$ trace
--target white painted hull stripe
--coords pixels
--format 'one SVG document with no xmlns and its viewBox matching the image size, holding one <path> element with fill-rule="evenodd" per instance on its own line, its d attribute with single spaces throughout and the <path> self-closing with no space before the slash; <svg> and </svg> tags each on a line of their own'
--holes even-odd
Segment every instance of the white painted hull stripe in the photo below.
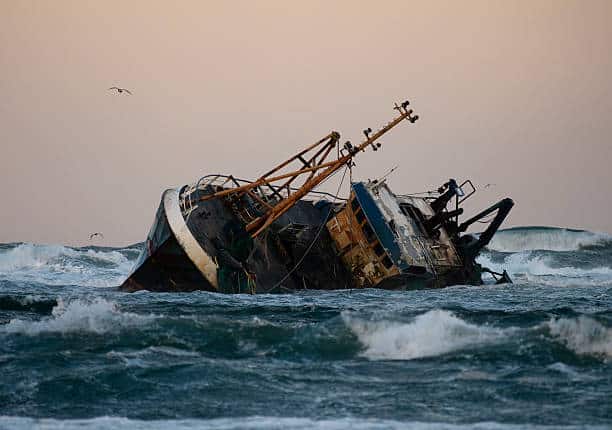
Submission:
<svg viewBox="0 0 612 430">
<path fill-rule="evenodd" d="M 179 207 L 179 189 L 170 189 L 165 191 L 163 195 L 164 209 L 167 220 L 171 230 L 180 246 L 182 247 L 186 254 L 209 283 L 216 289 L 218 289 L 217 266 L 214 261 L 201 247 L 189 229 L 184 220 Z"/>
</svg>

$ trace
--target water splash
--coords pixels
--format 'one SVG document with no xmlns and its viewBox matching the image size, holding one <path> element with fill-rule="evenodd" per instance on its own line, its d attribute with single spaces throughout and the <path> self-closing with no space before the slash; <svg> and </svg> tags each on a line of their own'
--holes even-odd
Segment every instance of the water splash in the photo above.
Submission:
<svg viewBox="0 0 612 430">
<path fill-rule="evenodd" d="M 518 252 L 530 250 L 571 251 L 575 251 L 587 246 L 612 244 L 612 236 L 605 233 L 599 233 L 580 230 L 550 227 L 517 227 L 498 231 L 488 245 L 488 249 L 500 252 Z"/>
<path fill-rule="evenodd" d="M 0 329 L 5 332 L 13 334 L 18 333 L 32 336 L 44 333 L 58 333 L 65 334 L 69 333 L 86 332 L 100 334 L 118 331 L 122 329 L 139 326 L 150 322 L 154 317 L 135 314 L 121 311 L 116 303 L 99 298 L 92 301 L 80 300 L 74 300 L 67 303 L 59 298 L 57 305 L 53 308 L 51 317 L 37 321 L 14 319 Z"/>
<path fill-rule="evenodd" d="M 602 266 L 598 267 L 586 268 L 575 267 L 571 265 L 556 267 L 557 263 L 553 255 L 542 255 L 529 251 L 525 252 L 519 252 L 504 256 L 502 260 L 492 258 L 492 255 L 485 253 L 478 257 L 478 263 L 495 271 L 501 271 L 506 270 L 511 274 L 517 275 L 522 274 L 537 276 L 550 276 L 580 278 L 591 276 L 610 278 L 612 277 L 612 268 Z"/>
<path fill-rule="evenodd" d="M 602 357 L 608 359 L 612 358 L 612 328 L 606 327 L 594 319 L 586 316 L 579 316 L 578 318 L 570 319 L 566 318 L 552 319 L 546 324 L 552 336 L 579 355 L 590 355 Z"/>
<path fill-rule="evenodd" d="M 17 281 L 32 281 L 41 282 L 48 285 L 65 285 L 70 284 L 101 287 L 115 286 L 120 284 L 131 267 L 137 251 L 131 248 L 113 249 L 73 248 L 60 245 L 43 245 L 27 243 L 21 243 L 0 249 L 0 277 Z"/>
<path fill-rule="evenodd" d="M 437 356 L 478 344 L 493 342 L 506 336 L 503 330 L 490 327 L 471 324 L 459 318 L 449 311 L 436 309 L 429 311 L 416 317 L 412 323 L 402 323 L 386 321 L 369 321 L 352 317 L 348 314 L 343 314 L 344 321 L 365 347 L 364 356 L 371 359 L 407 360 L 425 357 Z"/>
</svg>

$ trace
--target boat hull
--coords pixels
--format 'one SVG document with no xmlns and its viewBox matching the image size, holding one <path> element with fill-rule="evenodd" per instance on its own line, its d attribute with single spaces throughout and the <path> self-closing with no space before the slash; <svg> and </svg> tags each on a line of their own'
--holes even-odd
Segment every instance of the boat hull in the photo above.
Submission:
<svg viewBox="0 0 612 430">
<path fill-rule="evenodd" d="M 482 269 L 476 262 L 476 256 L 490 238 L 512 206 L 512 201 L 507 198 L 478 215 L 485 216 L 498 209 L 492 226 L 479 237 L 457 234 L 465 225 L 458 225 L 444 209 L 427 198 L 396 195 L 383 182 L 352 183 L 349 200 L 336 204 L 323 198 L 317 201 L 299 200 L 261 234 L 253 238 L 246 230 L 244 216 L 251 208 L 249 199 L 239 201 L 222 198 L 202 198 L 216 190 L 193 185 L 164 191 L 145 245 L 133 271 L 120 288 L 125 291 L 149 290 L 154 291 L 190 291 L 201 290 L 223 293 L 276 293 L 309 289 L 328 290 L 359 288 L 379 288 L 399 290 L 442 287 L 458 284 L 480 285 Z M 468 220 L 474 222 L 478 217 Z"/>
<path fill-rule="evenodd" d="M 146 289 L 152 291 L 190 291 L 201 290 L 226 293 L 262 293 L 283 292 L 307 289 L 340 289 L 353 287 L 351 274 L 336 256 L 331 238 L 324 227 L 330 208 L 330 202 L 301 201 L 276 222 L 263 236 L 253 240 L 241 229 L 240 222 L 221 200 L 208 200 L 184 217 L 178 199 L 180 188 L 164 191 L 154 222 L 135 267 L 120 289 L 129 292 Z M 309 258 L 302 258 L 306 253 Z"/>
<path fill-rule="evenodd" d="M 178 203 L 178 189 L 169 189 L 164 192 L 153 223 L 140 255 L 131 273 L 119 289 L 126 291 L 148 290 L 155 291 L 187 291 L 202 290 L 217 291 L 217 267 L 213 260 L 198 243 L 184 221 Z"/>
</svg>

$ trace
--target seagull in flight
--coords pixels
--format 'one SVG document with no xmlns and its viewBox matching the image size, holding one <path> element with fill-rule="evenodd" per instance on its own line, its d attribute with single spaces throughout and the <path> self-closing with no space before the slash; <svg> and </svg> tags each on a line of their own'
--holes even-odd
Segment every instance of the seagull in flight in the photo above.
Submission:
<svg viewBox="0 0 612 430">
<path fill-rule="evenodd" d="M 125 88 L 122 88 L 115 86 L 108 88 L 108 90 L 116 90 L 119 94 L 123 94 L 121 93 L 125 92 L 130 95 L 132 95 L 132 92 L 129 90 Z"/>
<path fill-rule="evenodd" d="M 99 232 L 95 232 L 95 233 L 90 234 L 89 238 L 90 242 L 93 238 L 97 237 L 100 237 L 101 239 L 105 239 L 104 238 L 103 234 Z"/>
</svg>

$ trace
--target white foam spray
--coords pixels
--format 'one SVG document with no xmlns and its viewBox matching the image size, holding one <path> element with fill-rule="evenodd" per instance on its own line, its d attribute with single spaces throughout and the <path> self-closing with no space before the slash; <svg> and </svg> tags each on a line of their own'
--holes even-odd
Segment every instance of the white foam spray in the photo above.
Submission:
<svg viewBox="0 0 612 430">
<path fill-rule="evenodd" d="M 387 321 L 369 321 L 343 314 L 344 321 L 365 347 L 364 356 L 371 359 L 409 360 L 424 357 L 436 356 L 462 349 L 468 346 L 497 341 L 505 336 L 504 330 L 471 324 L 463 320 L 446 310 L 432 310 L 416 317 L 411 323 L 402 323 Z"/>
<path fill-rule="evenodd" d="M 608 359 L 612 358 L 612 328 L 606 327 L 594 319 L 586 316 L 580 316 L 573 319 L 567 318 L 551 319 L 546 325 L 550 331 L 551 335 L 570 349 L 579 354 L 598 356 Z"/>
<path fill-rule="evenodd" d="M 524 227 L 498 231 L 488 245 L 489 249 L 500 252 L 518 252 L 532 250 L 569 251 L 577 250 L 585 246 L 601 244 L 608 242 L 612 242 L 612 236 L 604 233 L 591 232 L 549 227 Z"/>
<path fill-rule="evenodd" d="M 43 245 L 27 243 L 23 243 L 11 249 L 0 253 L 0 271 L 8 271 L 31 267 L 40 267 L 45 265 L 58 263 L 58 259 L 62 257 L 73 258 L 73 259 L 86 257 L 93 260 L 118 265 L 128 262 L 128 258 L 119 252 L 112 250 L 77 249 L 58 245 Z"/>
<path fill-rule="evenodd" d="M 139 326 L 150 323 L 155 316 L 145 316 L 127 312 L 122 312 L 114 302 L 107 301 L 101 298 L 97 298 L 92 301 L 80 300 L 74 300 L 67 303 L 60 298 L 57 305 L 53 308 L 51 317 L 38 321 L 14 319 L 0 329 L 8 333 L 19 333 L 33 336 L 43 333 L 65 333 L 86 332 L 99 334 L 118 331 L 123 328 Z"/>
<path fill-rule="evenodd" d="M 511 274 L 517 275 L 522 274 L 537 276 L 546 276 L 551 275 L 564 277 L 579 278 L 587 276 L 612 277 L 612 268 L 608 267 L 596 267 L 588 269 L 583 269 L 569 266 L 563 267 L 554 267 L 551 256 L 538 255 L 530 251 L 525 252 L 519 252 L 506 256 L 502 262 L 494 262 L 489 255 L 485 254 L 480 255 L 477 259 L 478 263 L 495 271 L 499 272 L 506 270 Z"/>
<path fill-rule="evenodd" d="M 4 278 L 19 281 L 36 281 L 51 285 L 67 285 L 71 284 L 100 287 L 115 286 L 119 285 L 134 262 L 120 252 L 113 250 L 101 250 L 72 248 L 59 245 L 43 245 L 24 243 L 18 245 L 13 248 L 0 251 L 0 275 Z"/>
</svg>

